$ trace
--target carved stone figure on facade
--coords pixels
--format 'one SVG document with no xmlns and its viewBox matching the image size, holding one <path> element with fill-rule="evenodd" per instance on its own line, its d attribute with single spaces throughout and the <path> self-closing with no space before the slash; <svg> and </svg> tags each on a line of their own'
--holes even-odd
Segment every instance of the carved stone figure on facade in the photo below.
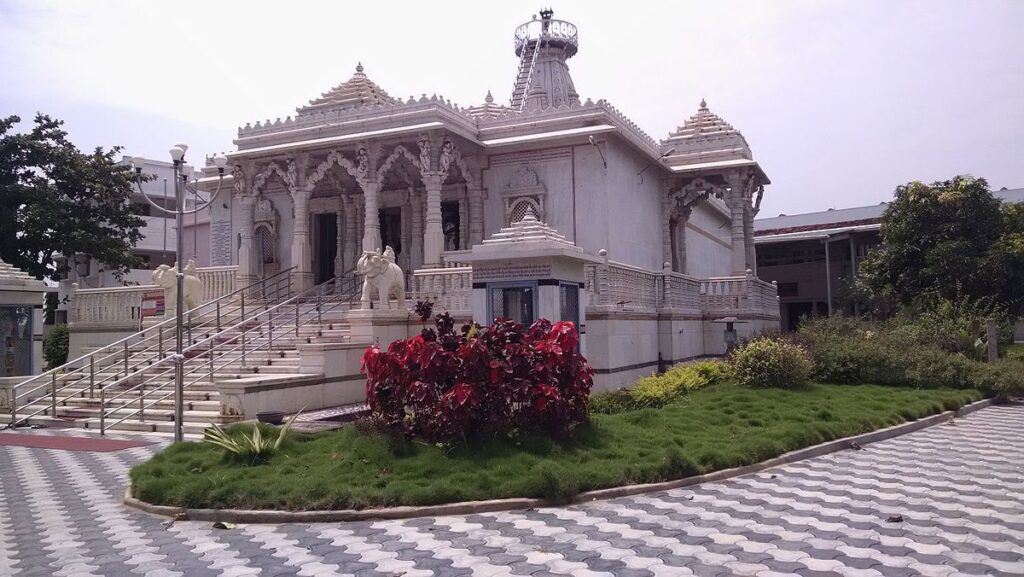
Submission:
<svg viewBox="0 0 1024 577">
<path fill-rule="evenodd" d="M 232 176 L 233 180 L 232 184 L 235 195 L 241 195 L 245 190 L 245 180 L 244 171 L 241 165 L 236 164 L 232 170 Z"/>
<path fill-rule="evenodd" d="M 419 150 L 419 159 L 421 170 L 426 172 L 432 170 L 431 155 L 431 142 L 429 138 L 425 137 L 421 137 L 417 143 Z"/>
<path fill-rule="evenodd" d="M 361 180 L 366 178 L 369 172 L 369 155 L 368 150 L 364 147 L 360 147 L 356 156 L 356 177 Z"/>
<path fill-rule="evenodd" d="M 298 182 L 298 170 L 296 162 L 294 158 L 288 158 L 284 180 L 285 180 L 289 191 L 294 190 Z"/>
<path fill-rule="evenodd" d="M 154 270 L 151 276 L 152 282 L 164 289 L 165 299 L 165 316 L 175 315 L 177 304 L 177 289 L 176 274 L 177 262 L 173 268 L 165 264 L 161 265 Z M 203 293 L 203 284 L 199 277 L 195 261 L 190 259 L 183 270 L 184 277 L 183 282 L 183 299 L 185 310 L 190 310 L 200 305 Z"/>
<path fill-rule="evenodd" d="M 439 157 L 439 171 L 443 176 L 447 176 L 451 164 L 454 159 L 455 151 L 454 143 L 450 140 L 445 139 Z"/>
<path fill-rule="evenodd" d="M 394 295 L 398 302 L 397 307 L 400 309 L 404 307 L 405 299 L 405 279 L 403 271 L 395 262 L 395 255 L 393 250 L 389 245 L 382 254 L 380 250 L 364 251 L 356 265 L 356 273 L 364 276 L 361 297 L 361 305 L 363 309 L 371 308 L 372 295 L 375 291 L 384 309 L 391 309 L 390 296 Z"/>
</svg>

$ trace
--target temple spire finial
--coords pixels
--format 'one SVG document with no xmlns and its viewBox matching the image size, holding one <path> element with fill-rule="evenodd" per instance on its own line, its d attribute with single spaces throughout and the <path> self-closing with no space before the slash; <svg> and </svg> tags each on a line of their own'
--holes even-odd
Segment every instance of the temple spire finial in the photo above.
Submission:
<svg viewBox="0 0 1024 577">
<path fill-rule="evenodd" d="M 356 71 L 358 73 L 363 73 L 364 69 L 363 64 L 362 66 L 361 61 L 360 60 L 357 64 Z"/>
<path fill-rule="evenodd" d="M 494 99 L 490 90 L 488 90 L 485 98 L 485 102 L 489 104 L 493 103 Z"/>
<path fill-rule="evenodd" d="M 702 99 L 699 106 L 699 107 L 701 111 L 706 111 L 708 110 L 706 101 L 703 97 Z"/>
</svg>

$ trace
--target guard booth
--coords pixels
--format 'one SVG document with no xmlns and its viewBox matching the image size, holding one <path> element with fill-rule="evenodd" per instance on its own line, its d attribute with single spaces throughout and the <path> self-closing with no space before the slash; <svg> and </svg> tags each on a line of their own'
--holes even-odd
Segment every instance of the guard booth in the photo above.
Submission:
<svg viewBox="0 0 1024 577">
<path fill-rule="evenodd" d="M 459 260 L 472 263 L 472 304 L 473 320 L 482 325 L 489 325 L 496 317 L 507 317 L 527 327 L 540 317 L 555 322 L 564 320 L 574 322 L 581 336 L 581 350 L 585 339 L 585 316 L 584 265 L 589 262 L 601 262 L 598 257 L 586 255 L 583 250 L 527 211 L 523 219 L 501 230 L 474 247 L 469 255 L 460 255 Z"/>
</svg>

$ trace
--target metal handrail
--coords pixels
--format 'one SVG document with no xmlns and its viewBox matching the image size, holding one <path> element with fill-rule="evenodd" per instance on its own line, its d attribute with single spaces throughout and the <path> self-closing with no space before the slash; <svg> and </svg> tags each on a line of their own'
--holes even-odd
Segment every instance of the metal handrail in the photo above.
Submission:
<svg viewBox="0 0 1024 577">
<path fill-rule="evenodd" d="M 51 417 L 55 416 L 58 393 L 78 384 L 84 378 L 90 378 L 90 398 L 93 398 L 95 386 L 99 383 L 101 391 L 108 377 L 96 382 L 95 375 L 97 368 L 102 371 L 123 361 L 119 357 L 112 363 L 104 365 L 104 362 L 123 355 L 124 369 L 127 378 L 129 371 L 129 348 L 132 343 L 136 346 L 158 338 L 157 344 L 144 347 L 141 351 L 136 350 L 135 354 L 151 352 L 155 346 L 159 352 L 158 365 L 163 359 L 163 331 L 174 324 L 176 319 L 170 318 L 63 364 L 38 375 L 33 376 L 13 386 L 10 405 L 11 422 L 3 428 L 14 428 L 17 424 L 47 411 L 45 407 L 21 417 L 17 416 L 18 398 L 24 398 L 29 404 L 33 399 L 32 394 L 49 387 Z M 265 298 L 267 282 L 272 282 L 275 287 L 275 293 L 279 294 L 279 288 L 282 277 L 289 280 L 292 267 L 211 300 L 185 312 L 189 319 L 203 309 L 216 308 L 218 315 L 214 322 L 220 327 L 220 307 L 222 301 L 228 301 L 237 295 L 242 294 L 242 314 L 244 317 L 244 296 L 257 288 L 261 289 L 260 296 Z M 81 378 L 67 382 L 61 387 L 56 387 L 57 377 L 67 381 L 69 376 L 81 374 Z M 26 385 L 46 378 L 50 379 L 25 390 Z M 67 401 L 76 395 L 66 395 L 60 400 Z M 143 336 L 154 331 L 156 335 Z M 189 329 L 194 328 L 190 321 Z"/>
<path fill-rule="evenodd" d="M 319 323 L 322 319 L 322 313 L 350 303 L 357 291 L 351 290 L 342 298 L 328 302 L 333 303 L 324 309 L 323 289 L 329 285 L 334 284 L 334 293 L 339 293 L 339 286 L 346 278 L 336 277 L 313 287 L 251 317 L 244 319 L 232 326 L 193 344 L 183 350 L 183 354 L 191 351 L 202 350 L 204 354 L 189 358 L 186 354 L 186 363 L 194 359 L 202 359 L 195 368 L 187 372 L 188 376 L 200 374 L 184 385 L 183 388 L 208 379 L 212 379 L 218 368 L 222 369 L 241 360 L 241 366 L 245 367 L 245 352 L 254 352 L 262 349 L 273 350 L 274 339 L 273 324 L 275 320 L 286 316 L 291 320 L 290 305 L 294 306 L 294 330 L 297 337 L 299 328 L 306 325 L 300 322 L 303 317 L 311 317 L 315 314 Z M 105 434 L 106 428 L 113 427 L 137 415 L 141 418 L 145 410 L 174 395 L 174 390 L 146 403 L 140 398 L 140 408 L 131 411 L 108 425 L 105 418 L 106 403 L 101 401 L 100 428 L 101 434 Z M 265 342 L 260 345 L 247 344 L 245 334 L 265 327 L 269 328 Z M 226 361 L 217 368 L 213 355 L 219 352 L 222 358 L 226 353 L 235 352 L 241 350 L 241 358 Z M 236 336 L 224 342 L 225 345 L 238 339 L 240 343 L 229 349 L 218 351 L 220 338 L 241 328 Z M 317 298 L 317 307 L 301 314 L 298 307 L 312 297 Z M 168 387 L 173 386 L 172 382 L 165 383 L 148 391 L 148 395 L 153 395 Z M 140 383 L 106 401 L 111 401 L 142 386 Z M 264 315 L 268 316 L 265 321 L 255 326 L 249 326 L 253 320 Z M 138 374 L 154 367 L 150 366 L 134 374 Z M 209 343 L 211 348 L 200 348 Z M 105 389 L 101 389 L 101 398 L 105 393 Z M 116 409 L 124 409 L 123 405 Z"/>
</svg>

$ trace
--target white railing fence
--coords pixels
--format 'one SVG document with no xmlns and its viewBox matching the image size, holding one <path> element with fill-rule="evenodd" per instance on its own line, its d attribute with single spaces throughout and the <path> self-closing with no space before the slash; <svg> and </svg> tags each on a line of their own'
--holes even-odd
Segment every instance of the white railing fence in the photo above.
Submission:
<svg viewBox="0 0 1024 577">
<path fill-rule="evenodd" d="M 411 277 L 406 297 L 411 304 L 423 300 L 429 300 L 433 302 L 435 312 L 469 313 L 472 309 L 472 267 L 462 266 L 416 271 Z"/>
<path fill-rule="evenodd" d="M 585 285 L 590 297 L 590 305 L 616 308 L 626 311 L 654 311 L 660 309 L 669 309 L 711 312 L 715 314 L 743 313 L 756 313 L 778 315 L 778 303 L 775 285 L 758 279 L 751 273 L 744 275 L 699 279 L 671 271 L 654 272 L 612 261 L 602 264 L 587 265 L 585 269 Z"/>
<path fill-rule="evenodd" d="M 100 326 L 109 329 L 137 330 L 141 322 L 144 295 L 163 289 L 156 285 L 135 285 L 130 286 L 89 289 L 72 289 L 69 305 L 69 321 L 76 326 Z M 221 296 L 231 293 L 235 290 L 238 266 L 198 267 L 197 275 L 203 284 L 203 303 L 211 301 Z"/>
</svg>

